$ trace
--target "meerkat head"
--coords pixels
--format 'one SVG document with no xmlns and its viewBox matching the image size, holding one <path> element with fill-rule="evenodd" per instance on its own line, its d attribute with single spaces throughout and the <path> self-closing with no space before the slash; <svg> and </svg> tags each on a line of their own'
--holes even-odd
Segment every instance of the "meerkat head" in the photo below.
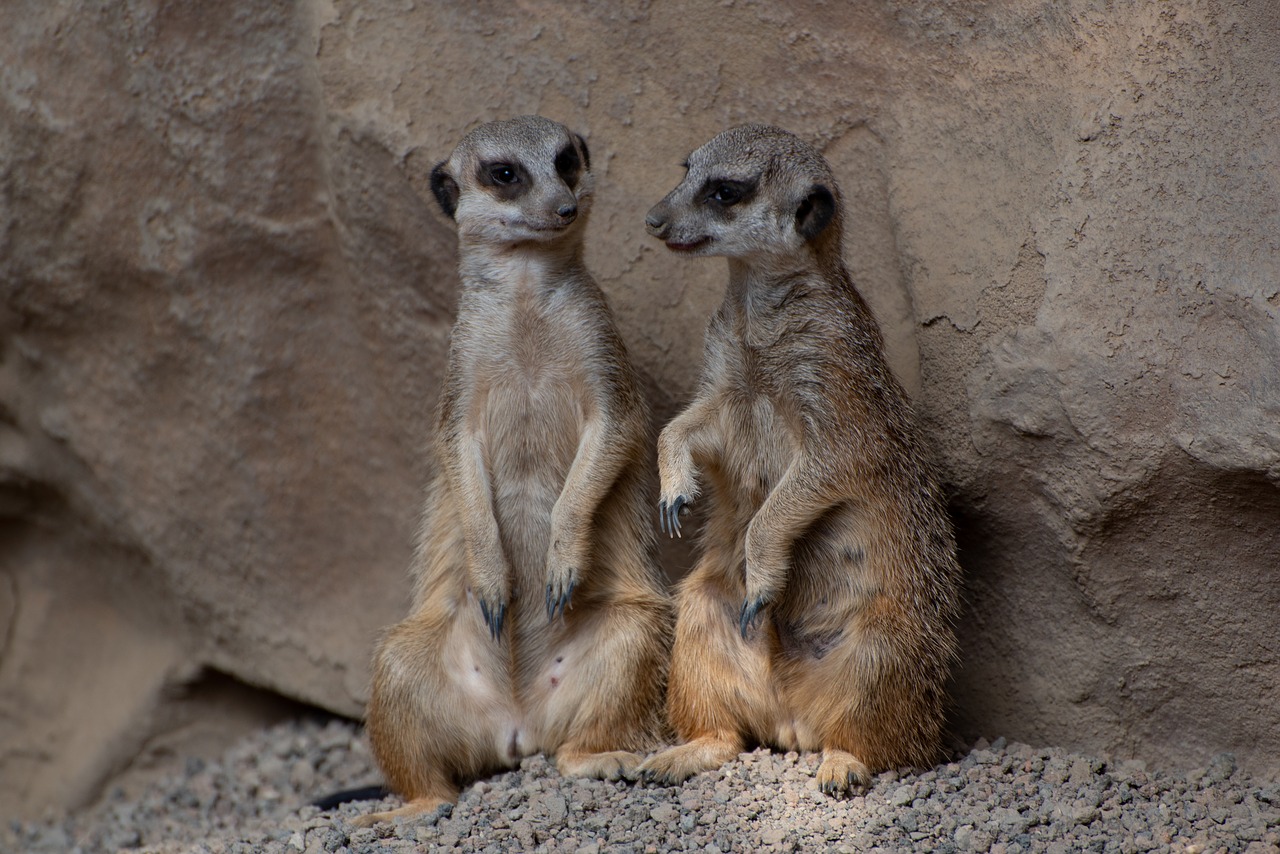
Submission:
<svg viewBox="0 0 1280 854">
<path fill-rule="evenodd" d="M 586 141 L 557 122 L 538 116 L 526 116 L 483 124 L 466 135 L 447 160 L 438 164 L 431 173 L 431 189 L 444 212 L 456 222 L 461 239 L 471 242 L 502 244 L 555 241 L 582 230 L 573 226 L 584 222 L 590 206 L 593 184 Z"/>
<path fill-rule="evenodd" d="M 748 259 L 791 254 L 810 250 L 823 255 L 833 245 L 838 253 L 842 229 L 839 191 L 829 166 L 816 149 L 785 130 L 762 125 L 743 125 L 723 132 L 690 154 L 684 165 L 687 171 L 681 183 L 649 211 L 645 221 L 649 232 L 665 242 L 670 249 L 699 256 L 721 256 Z"/>
</svg>

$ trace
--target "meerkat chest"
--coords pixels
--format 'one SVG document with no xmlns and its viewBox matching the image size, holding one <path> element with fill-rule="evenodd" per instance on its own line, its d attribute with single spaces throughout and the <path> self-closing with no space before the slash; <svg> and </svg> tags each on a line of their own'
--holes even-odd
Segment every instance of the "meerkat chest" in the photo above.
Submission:
<svg viewBox="0 0 1280 854">
<path fill-rule="evenodd" d="M 472 323 L 472 415 L 486 437 L 490 463 L 506 473 L 564 473 L 573 457 L 584 420 L 584 399 L 590 383 L 591 365 L 580 352 L 583 330 L 574 328 L 572 312 L 552 298 L 530 294 L 499 302 Z"/>
<path fill-rule="evenodd" d="M 764 364 L 749 350 L 741 348 L 726 362 L 720 384 L 720 431 L 722 439 L 719 466 L 724 485 L 749 507 L 758 507 L 785 472 L 800 449 L 801 435 L 796 419 L 785 396 L 778 394 Z"/>
</svg>

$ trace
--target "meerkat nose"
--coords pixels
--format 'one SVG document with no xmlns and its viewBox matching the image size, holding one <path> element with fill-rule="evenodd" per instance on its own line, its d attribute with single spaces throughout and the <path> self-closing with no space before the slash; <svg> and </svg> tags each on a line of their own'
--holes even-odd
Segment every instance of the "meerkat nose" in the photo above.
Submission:
<svg viewBox="0 0 1280 854">
<path fill-rule="evenodd" d="M 569 219 L 576 216 L 578 209 L 576 204 L 572 203 L 564 203 L 557 210 L 557 215 L 564 219 Z"/>
<path fill-rule="evenodd" d="M 666 224 L 665 218 L 659 213 L 651 210 L 646 217 L 645 223 L 649 230 L 655 233 L 659 233 L 665 228 Z"/>
</svg>

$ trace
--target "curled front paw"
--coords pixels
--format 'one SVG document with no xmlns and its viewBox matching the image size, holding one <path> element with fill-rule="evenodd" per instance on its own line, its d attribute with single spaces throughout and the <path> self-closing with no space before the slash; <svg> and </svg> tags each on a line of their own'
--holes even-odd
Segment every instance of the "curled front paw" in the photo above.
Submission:
<svg viewBox="0 0 1280 854">
<path fill-rule="evenodd" d="M 570 606 L 573 594 L 577 585 L 575 581 L 568 581 L 566 585 L 563 581 L 550 583 L 546 586 L 546 607 L 549 621 L 554 621 L 557 615 L 564 616 Z"/>
<path fill-rule="evenodd" d="M 740 610 L 740 633 L 743 639 L 747 639 L 749 630 L 757 628 L 759 624 L 761 612 L 769 602 L 765 596 L 748 597 L 743 603 Z"/>
<path fill-rule="evenodd" d="M 558 616 L 564 617 L 571 605 L 574 593 L 578 585 L 581 567 L 585 561 L 586 550 L 575 544 L 566 544 L 564 540 L 556 539 L 547 555 L 546 574 L 545 604 L 548 621 L 554 621 Z"/>
<path fill-rule="evenodd" d="M 665 499 L 660 501 L 660 523 L 662 531 L 670 537 L 681 537 L 681 521 L 689 512 L 689 506 L 693 500 L 683 495 L 677 495 L 669 501 Z"/>
<path fill-rule="evenodd" d="M 492 602 L 483 598 L 479 598 L 479 605 L 485 624 L 494 640 L 500 639 L 508 606 L 506 601 L 496 600 Z"/>
<path fill-rule="evenodd" d="M 484 624 L 493 640 L 497 641 L 501 639 L 511 597 L 509 580 L 510 572 L 504 558 L 490 556 L 472 556 L 469 582 L 466 592 L 468 604 L 473 600 L 478 604 Z"/>
</svg>

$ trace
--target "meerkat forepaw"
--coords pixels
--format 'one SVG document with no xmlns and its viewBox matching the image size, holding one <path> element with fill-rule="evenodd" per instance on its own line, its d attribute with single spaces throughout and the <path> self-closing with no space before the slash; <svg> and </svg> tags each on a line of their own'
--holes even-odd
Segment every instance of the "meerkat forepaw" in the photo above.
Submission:
<svg viewBox="0 0 1280 854">
<path fill-rule="evenodd" d="M 678 495 L 669 502 L 664 499 L 660 501 L 660 523 L 662 531 L 670 537 L 681 537 L 681 521 L 689 512 L 689 506 L 693 500 L 683 495 Z"/>
<path fill-rule="evenodd" d="M 508 606 L 504 601 L 491 604 L 484 599 L 480 599 L 479 604 L 484 621 L 490 632 L 491 636 L 495 641 L 500 639 Z"/>
<path fill-rule="evenodd" d="M 548 584 L 546 590 L 546 605 L 549 621 L 555 621 L 557 614 L 564 616 L 570 606 L 573 593 L 577 585 L 577 581 L 571 581 L 565 586 L 558 584 Z"/>
<path fill-rule="evenodd" d="M 760 596 L 753 599 L 749 598 L 743 602 L 740 611 L 740 633 L 743 639 L 747 639 L 748 631 L 758 626 L 760 613 L 768 603 L 767 597 Z"/>
</svg>

